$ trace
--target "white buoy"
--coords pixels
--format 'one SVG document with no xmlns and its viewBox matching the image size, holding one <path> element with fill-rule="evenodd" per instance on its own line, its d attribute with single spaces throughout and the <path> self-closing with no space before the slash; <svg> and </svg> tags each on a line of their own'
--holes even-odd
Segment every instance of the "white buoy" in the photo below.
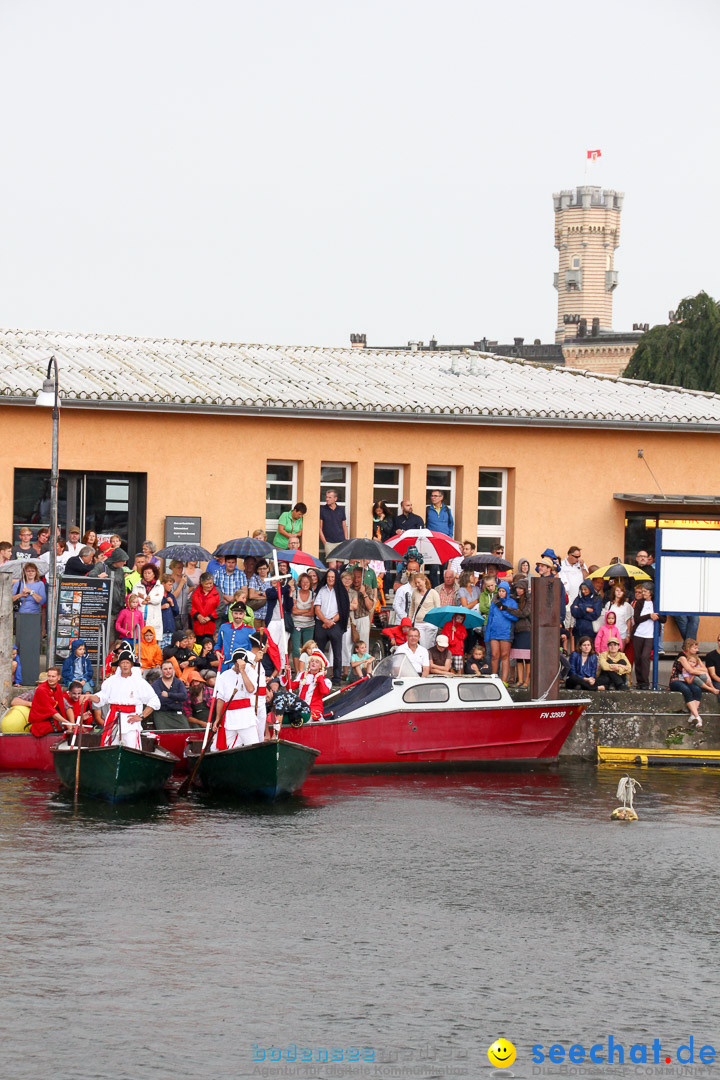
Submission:
<svg viewBox="0 0 720 1080">
<path fill-rule="evenodd" d="M 623 805 L 614 809 L 611 815 L 611 820 L 618 821 L 634 821 L 638 820 L 638 816 L 633 807 L 633 801 L 635 789 L 642 789 L 638 781 L 629 776 L 624 776 L 620 781 L 618 785 L 616 796 L 618 800 L 622 800 Z"/>
</svg>

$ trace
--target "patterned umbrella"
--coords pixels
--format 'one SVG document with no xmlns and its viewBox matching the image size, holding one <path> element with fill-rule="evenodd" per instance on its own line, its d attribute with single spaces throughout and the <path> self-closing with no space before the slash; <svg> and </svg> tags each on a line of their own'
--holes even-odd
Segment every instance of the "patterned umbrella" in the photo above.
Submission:
<svg viewBox="0 0 720 1080">
<path fill-rule="evenodd" d="M 208 562 L 212 557 L 211 553 L 200 545 L 194 544 L 188 544 L 177 543 L 168 546 L 154 553 L 157 557 L 163 559 L 172 559 L 180 561 L 184 563 L 193 562 Z"/>
<path fill-rule="evenodd" d="M 624 577 L 630 578 L 637 581 L 652 581 L 652 577 L 643 570 L 635 565 L 622 563 L 614 563 L 607 566 L 599 568 L 592 573 L 591 577 L 601 577 L 605 578 Z"/>
<path fill-rule="evenodd" d="M 274 549 L 272 545 L 264 541 L 249 537 L 244 537 L 231 540 L 220 544 L 214 552 L 214 556 L 233 556 L 243 558 L 250 556 L 261 557 L 272 557 Z"/>
<path fill-rule="evenodd" d="M 323 571 L 327 569 L 325 565 L 307 552 L 297 549 L 276 549 L 278 561 L 284 561 L 297 567 L 303 566 L 316 568 Z"/>
<path fill-rule="evenodd" d="M 415 547 L 423 557 L 425 563 L 432 564 L 444 563 L 450 559 L 463 554 L 461 545 L 443 533 L 425 529 L 412 529 L 390 539 L 387 544 L 400 555 L 404 556 L 410 547 Z"/>
</svg>

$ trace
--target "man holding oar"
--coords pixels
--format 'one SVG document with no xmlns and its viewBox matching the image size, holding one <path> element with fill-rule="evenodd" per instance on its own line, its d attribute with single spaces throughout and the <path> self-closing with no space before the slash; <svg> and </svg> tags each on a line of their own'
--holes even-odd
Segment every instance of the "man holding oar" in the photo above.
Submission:
<svg viewBox="0 0 720 1080">
<path fill-rule="evenodd" d="M 217 678 L 215 688 L 217 716 L 212 728 L 216 733 L 210 751 L 217 751 L 252 745 L 263 740 L 265 731 L 265 718 L 266 676 L 261 662 L 265 647 L 261 638 L 254 633 L 249 639 L 250 653 L 244 649 L 236 649 L 232 655 L 232 667 L 220 673 Z"/>
<path fill-rule="evenodd" d="M 101 740 L 102 746 L 120 744 L 133 749 L 141 749 L 142 720 L 161 708 L 159 699 L 148 683 L 133 673 L 133 655 L 129 650 L 120 652 L 118 659 L 118 671 L 103 682 L 98 694 L 90 695 L 87 699 L 97 708 L 108 707 Z"/>
</svg>

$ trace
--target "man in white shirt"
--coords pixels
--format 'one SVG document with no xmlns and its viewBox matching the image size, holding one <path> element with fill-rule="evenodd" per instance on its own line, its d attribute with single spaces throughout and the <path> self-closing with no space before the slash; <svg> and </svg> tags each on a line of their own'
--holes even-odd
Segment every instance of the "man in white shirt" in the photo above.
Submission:
<svg viewBox="0 0 720 1080">
<path fill-rule="evenodd" d="M 415 575 L 404 584 L 399 586 L 395 594 L 393 601 L 393 609 L 395 617 L 395 623 L 399 624 L 402 618 L 409 616 L 414 576 Z"/>
<path fill-rule="evenodd" d="M 83 545 L 81 541 L 81 534 L 80 529 L 76 526 L 72 526 L 68 532 L 67 547 L 68 557 L 78 556 Z"/>
<path fill-rule="evenodd" d="M 415 627 L 411 627 L 407 632 L 407 643 L 396 648 L 394 655 L 397 656 L 401 655 L 406 656 L 419 676 L 427 677 L 429 673 L 430 663 L 429 653 L 424 647 L 419 644 L 420 638 L 420 631 Z"/>
<path fill-rule="evenodd" d="M 457 556 L 450 560 L 448 564 L 448 568 L 453 570 L 458 577 L 462 571 L 461 565 L 464 559 L 475 554 L 476 549 L 476 545 L 469 541 L 462 541 L 463 554 L 461 556 Z"/>
<path fill-rule="evenodd" d="M 570 613 L 571 605 L 577 597 L 581 585 L 588 575 L 588 571 L 581 557 L 581 549 L 576 546 L 572 546 L 568 549 L 567 558 L 561 562 L 561 568 L 558 576 L 565 587 L 568 598 L 564 624 L 566 629 L 571 629 L 574 625 L 574 620 Z"/>
</svg>

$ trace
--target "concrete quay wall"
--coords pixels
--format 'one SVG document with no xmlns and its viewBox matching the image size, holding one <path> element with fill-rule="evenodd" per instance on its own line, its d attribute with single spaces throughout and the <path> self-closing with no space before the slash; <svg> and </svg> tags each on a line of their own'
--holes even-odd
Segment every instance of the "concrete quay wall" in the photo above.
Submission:
<svg viewBox="0 0 720 1080">
<path fill-rule="evenodd" d="M 667 691 L 596 692 L 588 695 L 593 701 L 580 718 L 560 751 L 560 760 L 576 759 L 596 760 L 596 746 L 601 745 L 619 747 L 677 749 L 720 750 L 720 699 L 705 692 L 699 706 L 704 726 L 699 730 L 690 724 L 690 719 L 680 694 Z M 583 693 L 562 690 L 559 696 L 564 699 L 583 698 Z M 515 700 L 525 700 L 527 696 L 526 692 L 513 691 L 512 695 Z"/>
</svg>

